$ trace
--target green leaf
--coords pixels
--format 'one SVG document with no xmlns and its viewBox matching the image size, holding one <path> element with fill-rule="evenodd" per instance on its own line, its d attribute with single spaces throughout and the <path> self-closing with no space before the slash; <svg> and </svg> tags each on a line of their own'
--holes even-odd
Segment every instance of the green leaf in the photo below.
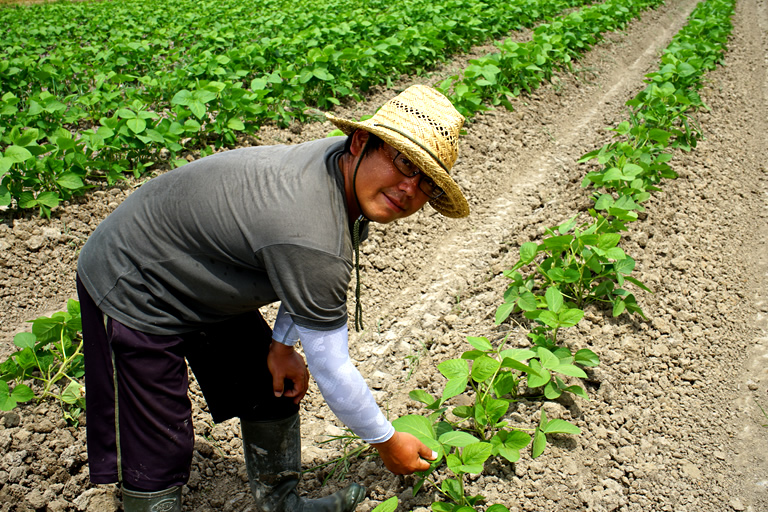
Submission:
<svg viewBox="0 0 768 512">
<path fill-rule="evenodd" d="M 142 133 L 146 128 L 146 121 L 142 119 L 138 118 L 132 119 L 127 119 L 126 124 L 130 130 L 136 134 Z"/>
<path fill-rule="evenodd" d="M 605 257 L 612 260 L 623 260 L 626 256 L 623 250 L 619 247 L 614 247 L 605 251 Z"/>
<path fill-rule="evenodd" d="M 477 382 L 483 382 L 494 374 L 500 367 L 499 361 L 486 355 L 482 355 L 473 362 L 471 376 Z"/>
<path fill-rule="evenodd" d="M 188 106 L 191 111 L 198 119 L 202 119 L 205 114 L 207 110 L 205 104 L 198 101 L 192 101 Z"/>
<path fill-rule="evenodd" d="M 496 311 L 494 320 L 496 325 L 503 323 L 507 319 L 514 309 L 515 305 L 514 303 L 504 303 L 498 307 Z"/>
<path fill-rule="evenodd" d="M 488 351 L 492 350 L 492 346 L 488 339 L 484 337 L 467 337 L 467 341 L 474 347 L 479 350 L 484 351 Z"/>
<path fill-rule="evenodd" d="M 29 332 L 22 332 L 14 335 L 14 344 L 21 349 L 28 348 L 33 350 L 37 341 L 37 337 L 33 333 Z"/>
<path fill-rule="evenodd" d="M 192 94 L 190 91 L 183 89 L 175 94 L 171 101 L 171 104 L 176 105 L 176 104 L 183 105 L 189 105 L 193 101 Z M 252 87 L 253 89 L 253 82 Z"/>
<path fill-rule="evenodd" d="M 450 478 L 446 478 L 441 485 L 441 490 L 449 496 L 455 501 L 460 501 L 463 496 L 462 488 L 460 482 L 456 479 Z M 459 463 L 460 466 L 460 460 Z"/>
<path fill-rule="evenodd" d="M 25 370 L 33 368 L 38 364 L 34 356 L 33 349 L 26 348 L 14 354 L 15 360 L 19 367 Z"/>
<path fill-rule="evenodd" d="M 588 349 L 581 349 L 576 352 L 574 362 L 581 365 L 591 367 L 599 365 L 599 357 L 592 351 Z"/>
<path fill-rule="evenodd" d="M 531 358 L 536 356 L 536 354 L 533 350 L 527 349 L 508 349 L 500 352 L 501 357 L 505 358 L 509 358 L 519 362 L 526 361 Z M 506 364 L 502 362 L 502 366 L 506 366 Z"/>
<path fill-rule="evenodd" d="M 613 205 L 615 201 L 613 197 L 609 194 L 602 194 L 595 203 L 595 209 L 600 210 L 605 210 L 609 208 Z"/>
<path fill-rule="evenodd" d="M 416 437 L 429 448 L 439 454 L 439 456 L 443 454 L 443 450 L 439 442 L 436 440 L 433 426 L 429 419 L 425 417 L 417 415 L 407 415 L 396 419 L 392 422 L 395 429 L 400 432 L 410 433 Z"/>
<path fill-rule="evenodd" d="M 243 131 L 245 130 L 245 126 L 243 122 L 239 119 L 237 118 L 231 118 L 227 123 L 227 127 L 235 131 Z"/>
<path fill-rule="evenodd" d="M 614 263 L 614 270 L 619 274 L 626 275 L 632 272 L 636 264 L 635 260 L 629 257 L 625 257 L 627 258 L 620 259 Z"/>
<path fill-rule="evenodd" d="M 0 157 L 0 177 L 6 173 L 15 163 L 11 158 L 4 157 Z M 3 187 L 6 192 L 7 188 Z"/>
<path fill-rule="evenodd" d="M 558 313 L 563 305 L 563 296 L 561 292 L 555 287 L 549 287 L 546 291 L 545 296 L 547 307 L 554 313 Z"/>
<path fill-rule="evenodd" d="M 20 163 L 25 161 L 33 157 L 32 153 L 24 147 L 12 145 L 5 150 L 4 154 L 4 158 L 8 159 L 14 163 Z"/>
<path fill-rule="evenodd" d="M 613 317 L 617 317 L 626 310 L 626 305 L 624 301 L 622 300 L 616 300 L 613 304 L 613 308 L 612 313 Z"/>
<path fill-rule="evenodd" d="M 534 388 L 543 386 L 549 382 L 551 378 L 551 374 L 545 368 L 541 368 L 539 361 L 533 358 L 530 363 L 530 367 L 532 371 L 527 374 L 527 383 L 530 388 Z"/>
<path fill-rule="evenodd" d="M 589 401 L 589 398 L 585 390 L 580 386 L 576 385 L 572 385 L 567 387 L 563 390 L 574 394 L 588 401 Z"/>
<path fill-rule="evenodd" d="M 133 119 L 137 118 L 137 114 L 131 110 L 125 108 L 121 108 L 116 111 L 116 114 L 119 118 L 124 119 Z"/>
<path fill-rule="evenodd" d="M 466 406 L 455 406 L 452 412 L 456 416 L 462 418 L 468 418 L 472 416 L 474 412 L 474 407 Z"/>
<path fill-rule="evenodd" d="M 456 474 L 461 474 L 461 468 L 462 462 L 459 456 L 455 453 L 451 453 L 446 456 L 446 464 L 451 471 Z"/>
<path fill-rule="evenodd" d="M 627 163 L 622 169 L 622 174 L 631 178 L 635 177 L 643 172 L 643 168 L 637 164 Z"/>
<path fill-rule="evenodd" d="M 204 104 L 209 102 L 215 99 L 217 95 L 216 92 L 210 90 L 202 89 L 203 90 L 198 90 L 193 93 L 193 97 L 195 98 L 195 102 L 199 102 Z"/>
<path fill-rule="evenodd" d="M 558 318 L 556 314 L 548 310 L 542 310 L 538 316 L 537 319 L 544 323 L 546 325 L 554 329 L 558 327 Z"/>
<path fill-rule="evenodd" d="M 0 380 L 0 410 L 5 411 L 9 411 L 13 409 L 17 404 L 16 400 L 11 397 L 9 387 L 6 381 Z"/>
<path fill-rule="evenodd" d="M 562 391 L 557 385 L 555 381 L 550 381 L 544 388 L 544 393 L 545 397 L 549 400 L 554 400 L 558 398 L 562 395 Z"/>
<path fill-rule="evenodd" d="M 486 405 L 486 413 L 491 424 L 495 424 L 505 415 L 509 408 L 510 403 L 506 400 L 489 399 Z"/>
<path fill-rule="evenodd" d="M 536 458 L 543 453 L 545 449 L 547 440 L 546 439 L 546 434 L 537 428 L 534 435 L 534 440 L 532 446 L 531 454 L 532 458 Z"/>
<path fill-rule="evenodd" d="M 566 233 L 572 230 L 575 225 L 577 221 L 577 215 L 574 215 L 567 221 L 559 226 L 557 227 L 558 231 L 561 235 Z"/>
<path fill-rule="evenodd" d="M 432 503 L 431 507 L 434 512 L 455 512 L 454 510 L 454 506 L 450 504 L 442 502 L 435 502 L 433 503 Z"/>
<path fill-rule="evenodd" d="M 576 434 L 580 434 L 581 432 L 580 428 L 564 420 L 560 419 L 554 419 L 547 422 L 546 425 L 540 427 L 544 432 L 548 434 L 557 433 Z"/>
<path fill-rule="evenodd" d="M 505 368 L 511 368 L 520 372 L 527 373 L 532 372 L 531 367 L 524 364 L 517 360 L 510 357 L 505 357 L 501 362 L 501 366 Z"/>
<path fill-rule="evenodd" d="M 464 392 L 466 389 L 468 382 L 468 377 L 461 378 L 451 379 L 446 383 L 442 396 L 442 400 L 447 400 Z"/>
<path fill-rule="evenodd" d="M 477 471 L 465 471 L 469 473 L 482 473 L 482 466 L 491 455 L 492 448 L 490 443 L 484 442 L 479 442 L 467 446 L 462 450 L 461 459 L 464 466 L 472 466 L 473 470 L 479 468 Z"/>
<path fill-rule="evenodd" d="M 469 362 L 459 359 L 451 359 L 438 364 L 437 368 L 447 379 L 468 378 L 470 373 L 469 370 Z"/>
<path fill-rule="evenodd" d="M 538 347 L 537 354 L 544 368 L 552 369 L 560 365 L 560 360 L 552 352 L 547 349 L 543 347 Z"/>
<path fill-rule="evenodd" d="M 386 500 L 374 508 L 372 512 L 394 512 L 397 508 L 398 504 L 398 500 L 397 496 L 393 496 Z"/>
<path fill-rule="evenodd" d="M 503 505 L 499 504 L 494 504 L 486 509 L 486 512 L 510 512 L 508 508 Z M 519 452 L 518 454 L 518 459 L 519 457 Z"/>
<path fill-rule="evenodd" d="M 534 242 L 528 242 L 523 244 L 520 248 L 520 260 L 525 264 L 530 263 L 535 257 L 538 251 L 538 244 Z"/>
<path fill-rule="evenodd" d="M 516 430 L 510 431 L 499 431 L 492 440 L 498 438 L 498 442 L 502 445 L 512 449 L 516 449 L 518 450 L 526 447 L 530 443 L 531 439 L 530 435 L 522 431 Z"/>
<path fill-rule="evenodd" d="M 565 375 L 581 378 L 587 378 L 586 373 L 580 368 L 576 366 L 568 364 L 562 364 L 552 369 L 552 371 Z"/>
<path fill-rule="evenodd" d="M 418 390 L 413 390 L 409 392 L 409 397 L 414 400 L 422 403 L 426 405 L 431 405 L 435 400 L 432 395 L 423 390 L 417 389 Z"/>
<path fill-rule="evenodd" d="M 532 292 L 527 291 L 520 294 L 520 297 L 517 301 L 517 305 L 524 311 L 533 311 L 537 309 L 536 297 Z"/>
<path fill-rule="evenodd" d="M 511 372 L 507 371 L 503 371 L 493 380 L 493 390 L 497 397 L 502 397 L 511 393 L 517 388 L 519 381 L 519 377 Z"/>
<path fill-rule="evenodd" d="M 324 68 L 315 68 L 312 72 L 313 75 L 319 79 L 324 81 L 328 81 L 333 80 L 334 77 Z"/>
<path fill-rule="evenodd" d="M 616 246 L 620 240 L 621 236 L 619 233 L 604 233 L 599 236 L 597 245 L 600 249 L 607 250 Z"/>
<path fill-rule="evenodd" d="M 562 311 L 558 317 L 558 322 L 561 327 L 570 327 L 574 326 L 582 319 L 584 315 L 584 311 L 579 309 L 574 308 L 570 308 Z"/>
<path fill-rule="evenodd" d="M 34 399 L 35 397 L 34 393 L 27 385 L 23 384 L 16 385 L 11 393 L 11 397 L 17 402 L 26 402 Z"/>
<path fill-rule="evenodd" d="M 73 139 L 66 137 L 56 137 L 56 144 L 60 150 L 65 150 L 65 151 L 73 149 L 76 147 L 76 143 Z"/>
<path fill-rule="evenodd" d="M 47 191 L 42 193 L 37 196 L 36 200 L 39 205 L 43 205 L 52 208 L 57 207 L 59 203 L 60 198 L 56 193 L 51 191 Z"/>
<path fill-rule="evenodd" d="M 471 444 L 480 442 L 477 438 L 468 433 L 460 431 L 452 431 L 444 434 L 439 437 L 439 442 L 442 444 L 455 447 L 465 447 Z"/>
<path fill-rule="evenodd" d="M 647 292 L 652 293 L 652 291 L 641 282 L 638 280 L 634 278 L 629 276 L 625 276 L 625 278 L 628 282 L 632 283 L 636 286 Z"/>
<path fill-rule="evenodd" d="M 31 191 L 22 191 L 19 195 L 17 200 L 19 207 L 23 209 L 28 208 L 32 208 L 38 205 L 37 200 L 34 195 Z"/>
<path fill-rule="evenodd" d="M 60 176 L 56 179 L 57 184 L 62 187 L 67 189 L 74 190 L 81 189 L 84 185 L 82 179 L 78 175 L 71 173 L 65 173 Z"/>
<path fill-rule="evenodd" d="M 59 341 L 62 329 L 61 323 L 53 318 L 41 317 L 33 321 L 32 332 L 36 335 L 38 340 L 44 342 Z"/>
<path fill-rule="evenodd" d="M 572 235 L 564 235 L 560 236 L 555 236 L 544 239 L 542 242 L 544 246 L 553 251 L 558 250 L 563 250 L 567 249 L 570 245 L 574 238 Z"/>
</svg>

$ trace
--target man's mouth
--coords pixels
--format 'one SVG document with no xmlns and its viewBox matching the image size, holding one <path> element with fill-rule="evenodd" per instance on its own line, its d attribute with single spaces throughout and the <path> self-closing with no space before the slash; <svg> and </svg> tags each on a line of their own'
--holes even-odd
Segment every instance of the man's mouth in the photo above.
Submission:
<svg viewBox="0 0 768 512">
<path fill-rule="evenodd" d="M 406 211 L 405 210 L 405 209 L 401 203 L 395 199 L 391 197 L 386 194 L 383 194 L 389 204 L 398 212 Z"/>
</svg>

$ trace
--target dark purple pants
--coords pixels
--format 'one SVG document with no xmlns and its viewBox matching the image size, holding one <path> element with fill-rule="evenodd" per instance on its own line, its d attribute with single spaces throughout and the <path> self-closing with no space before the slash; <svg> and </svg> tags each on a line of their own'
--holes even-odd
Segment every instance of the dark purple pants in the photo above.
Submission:
<svg viewBox="0 0 768 512">
<path fill-rule="evenodd" d="M 78 278 L 77 285 L 83 324 L 83 346 L 85 362 L 87 447 L 91 482 L 99 484 L 120 482 L 133 489 L 155 491 L 186 483 L 189 477 L 194 441 L 188 385 L 187 360 L 200 386 L 214 421 L 220 422 L 236 416 L 248 420 L 271 421 L 285 418 L 299 411 L 290 398 L 275 398 L 272 389 L 272 379 L 266 361 L 272 331 L 257 311 L 183 335 L 151 335 L 130 328 L 108 317 L 105 324 L 103 315 Z"/>
</svg>

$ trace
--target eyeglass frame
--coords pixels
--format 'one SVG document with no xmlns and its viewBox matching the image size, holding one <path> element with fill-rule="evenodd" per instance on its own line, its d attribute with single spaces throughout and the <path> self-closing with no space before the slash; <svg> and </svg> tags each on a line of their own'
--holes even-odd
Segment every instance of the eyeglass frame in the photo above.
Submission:
<svg viewBox="0 0 768 512">
<path fill-rule="evenodd" d="M 418 184 L 419 189 L 431 200 L 437 199 L 443 195 L 445 191 L 437 185 L 433 179 L 428 176 L 409 159 L 405 158 L 415 170 L 415 172 L 409 173 L 403 170 L 397 162 L 398 158 L 402 155 L 405 156 L 398 150 L 392 160 L 393 166 L 404 176 L 410 178 L 421 174 Z M 432 190 L 425 190 L 424 186 L 425 186 Z"/>
</svg>

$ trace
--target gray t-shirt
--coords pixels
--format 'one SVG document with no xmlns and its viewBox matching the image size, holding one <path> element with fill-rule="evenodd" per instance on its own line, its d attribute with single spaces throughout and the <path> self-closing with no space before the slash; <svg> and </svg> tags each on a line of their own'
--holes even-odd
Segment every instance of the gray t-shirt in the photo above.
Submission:
<svg viewBox="0 0 768 512">
<path fill-rule="evenodd" d="M 346 297 L 352 265 L 352 245 L 342 176 L 337 163 L 345 138 L 335 137 L 289 146 L 267 146 L 232 150 L 206 157 L 148 181 L 122 203 L 92 234 L 80 254 L 77 274 L 102 312 L 126 325 L 151 334 L 180 334 L 280 300 L 297 325 L 316 330 L 333 330 L 347 323 Z"/>
</svg>

